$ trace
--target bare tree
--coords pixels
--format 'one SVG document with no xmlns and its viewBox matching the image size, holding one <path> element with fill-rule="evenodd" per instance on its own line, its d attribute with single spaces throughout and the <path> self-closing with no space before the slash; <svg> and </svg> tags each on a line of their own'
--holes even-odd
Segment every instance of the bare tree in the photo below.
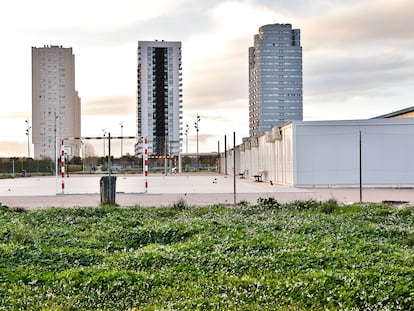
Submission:
<svg viewBox="0 0 414 311">
<path fill-rule="evenodd" d="M 84 169 L 87 170 L 92 171 L 94 167 L 98 164 L 99 161 L 96 155 L 93 145 L 87 142 L 83 144 L 83 151 Z"/>
</svg>

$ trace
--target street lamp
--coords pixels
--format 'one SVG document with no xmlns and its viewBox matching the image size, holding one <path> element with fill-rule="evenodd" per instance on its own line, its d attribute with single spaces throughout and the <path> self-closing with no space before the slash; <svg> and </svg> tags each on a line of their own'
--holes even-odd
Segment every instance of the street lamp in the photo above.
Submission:
<svg viewBox="0 0 414 311">
<path fill-rule="evenodd" d="M 29 136 L 31 127 L 29 123 L 29 120 L 28 119 L 26 120 L 25 121 L 27 125 L 26 133 L 28 141 L 27 145 L 28 147 L 28 158 L 30 158 L 30 140 Z"/>
<path fill-rule="evenodd" d="M 123 124 L 122 120 L 119 124 L 121 128 L 121 158 L 123 155 Z"/>
<path fill-rule="evenodd" d="M 197 113 L 196 118 L 196 122 L 194 124 L 196 131 L 197 137 L 196 135 L 197 152 L 197 171 L 199 168 L 199 140 L 198 136 L 199 128 L 200 117 Z"/>
<path fill-rule="evenodd" d="M 186 153 L 188 153 L 188 134 L 189 128 L 190 128 L 188 124 L 186 124 L 185 137 L 186 135 Z"/>
<path fill-rule="evenodd" d="M 59 155 L 57 153 L 57 147 L 58 149 L 57 143 L 58 145 L 57 139 L 58 135 L 57 134 L 57 121 L 59 117 L 55 112 L 54 127 L 54 149 L 55 167 L 55 171 L 57 175 L 58 169 L 58 161 Z"/>
<path fill-rule="evenodd" d="M 103 135 L 103 152 L 104 164 L 105 162 L 105 139 L 106 133 L 105 129 L 102 129 Z"/>
</svg>

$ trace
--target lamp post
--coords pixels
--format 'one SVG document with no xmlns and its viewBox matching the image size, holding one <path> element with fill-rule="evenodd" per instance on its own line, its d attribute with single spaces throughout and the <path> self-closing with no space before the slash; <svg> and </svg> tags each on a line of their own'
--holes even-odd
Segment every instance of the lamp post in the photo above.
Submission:
<svg viewBox="0 0 414 311">
<path fill-rule="evenodd" d="M 28 149 L 28 158 L 30 158 L 30 140 L 29 136 L 31 127 L 29 123 L 29 119 L 25 120 L 25 121 L 27 125 L 26 133 L 28 141 L 27 143 Z"/>
<path fill-rule="evenodd" d="M 123 155 L 123 124 L 122 120 L 119 124 L 121 128 L 121 158 Z"/>
<path fill-rule="evenodd" d="M 81 149 L 82 159 L 81 157 L 82 161 L 82 173 L 85 174 L 85 167 L 84 163 L 85 161 L 85 157 L 84 144 L 82 140 L 80 140 L 81 144 Z"/>
<path fill-rule="evenodd" d="M 199 140 L 198 136 L 199 128 L 200 117 L 197 113 L 196 118 L 196 122 L 194 124 L 196 131 L 196 137 L 197 153 L 197 170 L 199 170 Z"/>
<path fill-rule="evenodd" d="M 55 167 L 55 172 L 57 175 L 58 169 L 58 159 L 59 157 L 57 153 L 57 143 L 58 145 L 57 136 L 58 138 L 57 131 L 57 120 L 59 117 L 55 112 L 54 127 L 54 149 Z M 60 156 L 60 153 L 59 154 Z"/>
<path fill-rule="evenodd" d="M 105 129 L 102 129 L 103 135 L 103 152 L 104 164 L 105 162 L 105 139 L 106 133 Z"/>
<path fill-rule="evenodd" d="M 186 153 L 188 153 L 188 134 L 189 128 L 190 128 L 188 124 L 186 124 L 185 137 L 186 135 Z"/>
</svg>

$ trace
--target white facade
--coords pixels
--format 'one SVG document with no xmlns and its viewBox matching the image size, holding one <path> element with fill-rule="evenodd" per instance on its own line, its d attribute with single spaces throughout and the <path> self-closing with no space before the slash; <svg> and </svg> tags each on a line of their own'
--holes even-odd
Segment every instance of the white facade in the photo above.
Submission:
<svg viewBox="0 0 414 311">
<path fill-rule="evenodd" d="M 138 41 L 138 81 L 137 104 L 137 137 L 148 137 L 148 154 L 164 155 L 165 154 L 178 155 L 181 150 L 182 110 L 182 79 L 181 56 L 181 42 L 151 41 Z M 136 153 L 142 153 L 142 141 L 137 143 Z"/>
<path fill-rule="evenodd" d="M 258 136 L 274 127 L 279 126 L 289 121 L 302 121 L 303 117 L 302 57 L 302 48 L 300 44 L 300 29 L 292 29 L 291 24 L 272 24 L 259 27 L 259 33 L 254 36 L 254 46 L 249 48 L 249 136 Z"/>
<path fill-rule="evenodd" d="M 362 185 L 367 186 L 401 186 L 414 184 L 414 164 L 412 160 L 414 156 L 414 119 L 378 119 L 337 121 L 293 122 L 274 129 L 259 137 L 246 140 L 242 145 L 236 147 L 236 173 L 247 171 L 250 179 L 259 170 L 265 170 L 265 180 L 269 182 L 298 186 L 354 186 L 359 185 L 361 168 Z M 227 159 L 228 167 L 232 167 L 232 151 Z"/>
<path fill-rule="evenodd" d="M 55 159 L 56 154 L 60 153 L 59 147 L 56 146 L 56 137 L 67 137 L 80 136 L 81 132 L 80 111 L 80 99 L 75 88 L 75 62 L 72 48 L 64 48 L 61 46 L 45 46 L 41 48 L 32 47 L 32 124 L 33 128 L 32 135 L 32 141 L 34 145 L 34 157 L 37 159 L 46 158 Z M 78 142 L 71 142 L 67 147 L 71 149 L 72 156 L 79 156 L 80 147 Z"/>
</svg>

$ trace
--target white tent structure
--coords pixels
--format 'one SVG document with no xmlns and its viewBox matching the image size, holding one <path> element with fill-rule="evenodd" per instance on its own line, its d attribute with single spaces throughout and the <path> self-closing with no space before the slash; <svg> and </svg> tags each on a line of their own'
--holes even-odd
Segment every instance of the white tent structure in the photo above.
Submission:
<svg viewBox="0 0 414 311">
<path fill-rule="evenodd" d="M 254 180 L 253 176 L 260 171 L 264 171 L 263 181 L 294 186 L 351 186 L 360 185 L 360 179 L 365 186 L 407 186 L 414 185 L 414 118 L 402 119 L 378 119 L 335 121 L 314 121 L 292 122 L 273 129 L 258 137 L 245 138 L 243 143 L 227 153 L 227 158 L 222 154 L 220 167 L 223 168 L 226 160 L 229 174 L 233 172 L 233 156 L 236 155 L 236 174 L 242 174 L 246 177 Z"/>
</svg>

